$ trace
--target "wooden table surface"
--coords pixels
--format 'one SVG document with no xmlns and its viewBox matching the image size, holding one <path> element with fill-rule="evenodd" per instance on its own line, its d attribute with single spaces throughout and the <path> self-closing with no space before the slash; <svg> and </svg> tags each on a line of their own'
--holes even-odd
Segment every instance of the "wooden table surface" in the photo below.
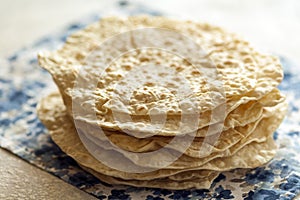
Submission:
<svg viewBox="0 0 300 200">
<path fill-rule="evenodd" d="M 300 64 L 300 11 L 300 1 L 296 0 L 246 0 L 242 1 L 238 0 L 190 0 L 186 1 L 172 0 L 152 0 L 142 2 L 146 5 L 164 11 L 169 15 L 181 18 L 188 18 L 213 23 L 224 27 L 232 31 L 238 32 L 259 48 L 285 56 Z M 31 43 L 41 37 L 57 30 L 74 21 L 90 14 L 103 10 L 111 10 L 118 1 L 80 0 L 28 0 L 24 1 L 16 0 L 0 0 L 0 59 L 4 58 L 12 53 L 16 50 Z M 49 174 L 31 165 L 0 148 L 0 199 L 63 199 L 94 199 L 93 197 L 85 193 Z"/>
</svg>

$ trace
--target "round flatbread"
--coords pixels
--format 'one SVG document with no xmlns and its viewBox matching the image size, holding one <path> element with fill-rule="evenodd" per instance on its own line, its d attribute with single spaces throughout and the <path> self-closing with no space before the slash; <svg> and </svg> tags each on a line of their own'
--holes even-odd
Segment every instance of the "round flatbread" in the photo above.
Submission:
<svg viewBox="0 0 300 200">
<path fill-rule="evenodd" d="M 258 100 L 271 91 L 278 85 L 282 78 L 282 71 L 280 63 L 276 58 L 256 52 L 248 43 L 237 36 L 218 27 L 194 22 L 174 20 L 161 17 L 137 16 L 125 18 L 105 18 L 70 36 L 63 48 L 55 52 L 40 54 L 39 59 L 40 64 L 51 73 L 62 95 L 69 114 L 75 119 L 98 125 L 103 128 L 111 130 L 128 131 L 133 134 L 138 135 L 152 134 L 166 136 L 184 135 L 214 123 L 222 122 L 228 114 L 238 106 L 253 100 Z M 205 53 L 206 61 L 201 63 L 196 62 L 190 63 L 188 58 L 180 57 L 178 50 L 186 36 L 200 46 Z M 127 31 L 155 26 L 160 29 L 167 29 L 177 34 L 176 40 L 165 41 L 166 48 L 176 52 L 158 50 L 153 38 L 156 32 L 151 29 L 140 31 L 136 34 Z M 192 124 L 181 126 L 181 118 L 186 105 L 190 108 L 195 108 L 193 112 L 201 114 L 197 125 Z M 116 58 L 112 64 L 105 69 L 102 66 L 108 58 L 104 56 L 116 46 L 127 53 Z M 211 69 L 216 69 L 218 76 L 222 83 L 222 87 L 218 87 L 207 80 L 207 74 L 215 72 Z M 166 116 L 166 123 L 158 125 L 149 120 L 149 116 Z M 106 46 L 100 44 L 109 39 L 113 35 L 119 39 Z M 94 87 L 91 80 L 98 78 L 99 69 L 104 71 Z M 156 49 L 136 49 L 141 46 L 151 47 L 152 44 Z M 75 116 L 72 108 L 77 108 L 80 114 Z M 80 72 L 86 68 L 92 72 L 85 74 Z M 117 37 L 115 34 L 127 32 L 125 36 Z M 192 105 L 186 103 L 187 99 L 196 104 Z M 222 110 L 224 105 L 219 103 L 226 102 L 226 110 Z M 78 80 L 81 80 L 82 87 L 78 87 Z M 160 66 L 153 69 L 152 63 Z M 132 116 L 129 121 L 127 116 Z M 181 41 L 177 45 L 176 41 Z M 215 68 L 208 64 L 213 64 Z"/>
<path fill-rule="evenodd" d="M 112 169 L 106 166 L 94 158 L 85 148 L 78 136 L 75 128 L 66 113 L 61 111 L 64 106 L 59 98 L 49 98 L 46 104 L 39 104 L 38 111 L 39 117 L 49 130 L 54 141 L 59 145 L 62 150 L 75 159 L 79 163 L 96 171 L 111 176 L 117 177 L 125 179 L 150 180 L 156 178 L 161 178 L 180 173 L 186 171 L 203 169 L 207 170 L 224 171 L 236 168 L 250 168 L 259 166 L 267 162 L 274 156 L 276 147 L 272 138 L 270 137 L 264 142 L 259 143 L 257 142 L 252 142 L 246 145 L 232 156 L 224 157 L 215 159 L 199 167 L 187 167 L 183 169 L 162 169 L 142 174 L 138 173 L 128 173 Z M 126 159 L 117 152 L 114 154 L 121 164 L 124 159 Z M 276 126 L 268 126 L 267 131 L 273 131 Z M 97 147 L 100 152 L 105 153 L 106 150 L 98 146 Z"/>
<path fill-rule="evenodd" d="M 150 180 L 125 180 L 102 174 L 84 166 L 81 166 L 82 168 L 101 180 L 107 183 L 112 184 L 117 184 L 128 185 L 138 187 L 159 188 L 175 190 L 189 189 L 194 188 L 209 189 L 215 178 L 217 178 L 219 174 L 219 172 L 213 172 L 204 177 L 190 179 L 184 180 L 174 180 L 170 177 L 166 178 Z"/>
</svg>

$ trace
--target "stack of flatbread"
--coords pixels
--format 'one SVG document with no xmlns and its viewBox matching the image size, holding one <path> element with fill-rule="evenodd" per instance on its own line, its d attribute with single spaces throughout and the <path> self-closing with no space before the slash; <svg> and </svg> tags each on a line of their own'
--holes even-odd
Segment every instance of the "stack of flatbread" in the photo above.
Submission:
<svg viewBox="0 0 300 200">
<path fill-rule="evenodd" d="M 50 72 L 59 90 L 42 99 L 38 106 L 38 116 L 50 132 L 53 141 L 66 153 L 73 158 L 86 170 L 107 183 L 171 189 L 209 188 L 214 180 L 221 172 L 239 168 L 253 168 L 263 165 L 272 159 L 275 154 L 276 146 L 273 139 L 273 134 L 284 118 L 286 109 L 285 98 L 277 88 L 283 77 L 282 68 L 277 58 L 257 51 L 248 43 L 234 34 L 212 25 L 187 21 L 182 21 L 161 17 L 136 16 L 124 18 L 112 17 L 103 19 L 71 35 L 62 48 L 56 51 L 39 54 L 39 64 Z"/>
</svg>

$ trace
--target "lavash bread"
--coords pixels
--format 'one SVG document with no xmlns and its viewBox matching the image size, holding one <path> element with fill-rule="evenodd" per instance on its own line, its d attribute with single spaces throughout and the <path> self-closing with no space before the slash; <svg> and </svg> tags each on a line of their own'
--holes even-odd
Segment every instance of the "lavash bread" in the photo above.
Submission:
<svg viewBox="0 0 300 200">
<path fill-rule="evenodd" d="M 50 132 L 53 140 L 69 155 L 83 165 L 95 170 L 99 170 L 103 173 L 107 173 L 107 175 L 113 175 L 120 178 L 127 179 L 150 180 L 154 177 L 165 177 L 186 171 L 200 169 L 219 171 L 234 169 L 238 166 L 248 168 L 257 167 L 271 159 L 275 153 L 275 144 L 272 138 L 268 135 L 260 140 L 251 142 L 250 144 L 245 144 L 246 147 L 231 156 L 223 157 L 222 158 L 198 167 L 190 168 L 192 167 L 186 167 L 182 169 L 163 169 L 144 174 L 136 173 L 138 174 L 132 174 L 126 173 L 109 168 L 94 158 L 85 148 L 81 141 L 73 124 L 67 114 L 58 93 L 55 93 L 44 99 L 39 105 L 38 113 L 42 121 L 46 126 Z M 274 113 L 276 120 L 276 124 L 281 121 L 284 111 L 279 109 Z M 272 126 L 263 127 L 270 130 L 271 132 L 274 127 Z M 263 131 L 258 131 L 262 134 L 266 133 Z"/>
<path fill-rule="evenodd" d="M 39 53 L 39 62 L 42 67 L 49 71 L 58 87 L 59 91 L 41 100 L 38 109 L 39 117 L 50 133 L 53 140 L 65 152 L 73 158 L 85 169 L 103 181 L 113 184 L 124 184 L 142 187 L 157 187 L 169 189 L 208 188 L 220 172 L 238 168 L 253 168 L 265 164 L 274 157 L 276 147 L 272 135 L 284 118 L 286 111 L 285 98 L 277 88 L 283 77 L 282 69 L 279 60 L 275 57 L 261 53 L 252 48 L 249 43 L 236 35 L 214 26 L 207 24 L 169 19 L 164 17 L 136 16 L 125 18 L 112 17 L 103 19 L 70 36 L 63 47 L 55 52 Z M 189 37 L 204 49 L 207 54 L 207 63 L 190 62 L 185 58 L 176 56 L 172 53 L 151 48 L 141 49 L 127 52 L 116 59 L 106 69 L 101 67 L 106 58 L 100 56 L 110 51 L 109 46 L 98 45 L 111 36 L 135 29 L 153 27 L 172 30 Z M 180 152 L 184 147 L 167 145 L 177 136 L 184 138 L 193 137 L 190 145 L 175 162 L 165 167 L 163 159 L 158 161 L 154 159 L 141 159 L 124 152 L 143 153 L 156 151 L 162 148 L 169 148 L 170 152 Z M 134 167 L 154 170 L 143 173 L 126 172 L 106 166 L 98 160 L 89 152 L 81 141 L 82 137 L 101 154 L 113 155 L 123 164 L 129 163 Z M 200 115 L 196 125 L 181 127 L 184 99 L 193 99 L 197 106 L 192 108 Z M 142 44 L 153 44 L 148 31 L 130 35 L 130 42 L 121 37 L 119 44 L 126 50 L 133 49 Z M 222 89 L 211 87 L 203 75 L 211 70 L 209 64 L 213 63 L 223 84 Z M 154 115 L 166 117 L 165 125 L 158 127 L 149 120 Z M 85 88 L 76 87 L 76 82 L 79 78 L 89 85 L 89 80 L 97 79 L 97 85 Z M 185 93 L 180 87 L 188 83 L 190 90 Z M 83 67 L 92 73 L 85 76 L 80 73 Z M 167 44 L 176 51 L 177 45 L 170 40 Z M 224 108 L 224 115 L 214 115 L 214 112 Z M 131 116 L 131 122 L 115 116 Z M 171 78 L 178 73 L 185 79 Z M 103 71 L 100 80 L 97 73 L 99 69 Z M 75 115 L 74 108 L 80 111 L 81 115 Z M 98 132 L 99 128 L 104 131 L 105 137 Z M 95 118 L 90 117 L 90 112 L 96 113 Z M 141 87 L 137 87 L 139 82 L 145 83 Z M 157 64 L 156 68 L 150 68 L 153 63 Z M 112 143 L 120 149 L 111 148 Z M 169 68 L 159 67 L 166 64 Z M 129 101 L 124 97 L 130 95 Z"/>
</svg>

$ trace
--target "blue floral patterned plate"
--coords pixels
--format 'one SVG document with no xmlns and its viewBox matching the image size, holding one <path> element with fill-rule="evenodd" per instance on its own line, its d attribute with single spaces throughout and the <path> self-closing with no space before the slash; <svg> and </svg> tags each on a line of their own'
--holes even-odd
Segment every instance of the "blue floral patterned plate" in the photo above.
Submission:
<svg viewBox="0 0 300 200">
<path fill-rule="evenodd" d="M 50 91 L 55 89 L 49 74 L 38 66 L 36 56 L 39 51 L 55 49 L 62 44 L 70 33 L 77 30 L 94 21 L 98 20 L 100 16 L 94 16 L 73 24 L 60 32 L 43 38 L 30 46 L 18 51 L 3 62 L 1 67 L 0 82 L 0 146 L 8 150 L 36 166 L 58 177 L 84 191 L 100 199 L 146 199 L 150 200 L 171 199 L 255 199 L 294 199 L 300 192 L 300 165 L 299 161 L 300 155 L 300 76 L 297 72 L 297 66 L 282 58 L 285 76 L 280 88 L 287 96 L 289 104 L 289 114 L 274 136 L 280 148 L 275 158 L 267 165 L 249 171 L 237 170 L 221 174 L 214 182 L 210 190 L 181 190 L 177 191 L 157 189 L 139 188 L 124 186 L 113 186 L 102 182 L 80 168 L 75 161 L 64 153 L 54 144 L 45 128 L 38 119 L 36 113 L 36 106 L 39 99 Z M 129 15 L 141 13 L 156 15 L 160 13 L 148 9 L 140 5 L 129 5 L 125 2 L 121 2 L 118 11 Z"/>
</svg>

